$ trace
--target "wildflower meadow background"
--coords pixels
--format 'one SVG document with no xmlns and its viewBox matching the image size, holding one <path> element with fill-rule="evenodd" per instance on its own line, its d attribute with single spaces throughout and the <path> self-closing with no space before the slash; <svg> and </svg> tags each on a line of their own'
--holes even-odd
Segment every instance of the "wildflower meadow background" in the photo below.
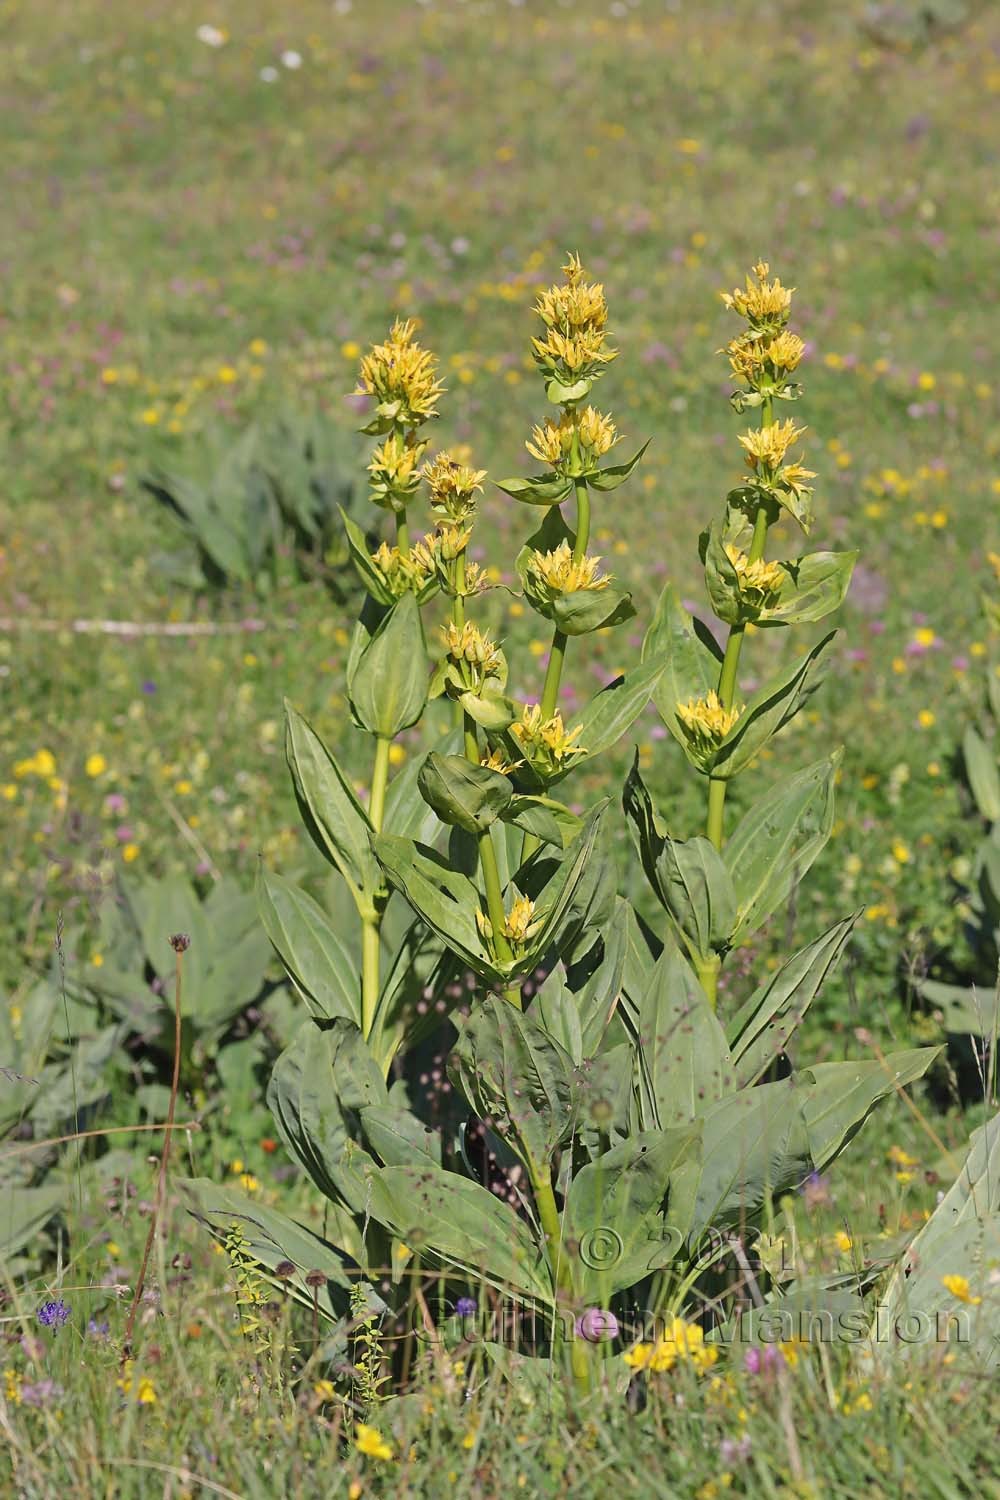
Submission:
<svg viewBox="0 0 1000 1500">
<path fill-rule="evenodd" d="M 611 463 L 650 447 L 621 489 L 592 495 L 590 549 L 632 598 L 636 616 L 567 650 L 559 701 L 568 731 L 593 695 L 635 664 L 663 587 L 708 621 L 697 538 L 748 471 L 735 436 L 759 417 L 731 410 L 733 317 L 720 298 L 763 259 L 794 293 L 805 400 L 776 414 L 801 424 L 816 500 L 809 549 L 859 552 L 824 687 L 729 793 L 728 817 L 842 743 L 831 837 L 809 872 L 718 976 L 720 1015 L 853 909 L 850 945 L 788 1048 L 796 1070 L 936 1047 L 913 1088 L 893 1090 L 838 1163 L 768 1206 L 763 1249 L 860 1298 L 876 1288 L 957 1177 L 970 1135 L 991 1115 L 998 891 L 983 844 L 995 810 L 1000 512 L 1000 16 L 985 2 L 727 4 L 720 0 L 257 0 L 131 5 L 111 0 L 3 0 L 0 4 L 0 419 L 4 479 L 0 509 L 0 915 L 0 1247 L 0 1472 L 11 1495 L 209 1496 L 600 1494 L 610 1482 L 634 1496 L 1000 1495 L 991 1410 L 996 1366 L 935 1345 L 919 1360 L 860 1363 L 845 1346 L 719 1346 L 686 1307 L 656 1343 L 618 1344 L 583 1406 L 554 1380 L 484 1362 L 459 1324 L 412 1300 L 407 1328 L 438 1329 L 396 1356 L 362 1296 L 348 1349 L 320 1318 L 320 1280 L 296 1286 L 180 1181 L 213 1182 L 262 1218 L 274 1209 L 336 1244 L 336 1214 L 289 1153 L 265 1097 L 273 1060 L 295 1037 L 304 1009 L 259 920 L 254 885 L 262 868 L 303 889 L 342 933 L 355 915 L 311 838 L 286 762 L 284 700 L 310 723 L 371 812 L 373 772 L 345 687 L 361 593 L 336 507 L 341 504 L 372 554 L 396 541 L 391 506 L 370 503 L 362 356 L 410 317 L 445 389 L 429 440 L 484 477 L 469 558 L 492 587 L 480 609 L 528 697 L 540 699 L 553 633 L 526 597 L 514 559 L 541 516 L 494 483 L 546 467 L 524 449 L 548 408 L 532 352 L 536 302 L 573 252 L 606 293 L 617 355 L 593 398 L 622 434 Z M 620 888 L 646 922 L 660 921 L 620 804 L 633 761 L 672 832 L 702 828 L 705 788 L 651 702 L 604 756 L 581 765 L 564 796 L 575 815 L 609 795 Z M 448 1021 L 415 1041 L 407 1081 L 437 1120 L 454 1106 Z M 417 766 L 430 742 L 414 722 L 386 750 L 390 778 Z M 175 934 L 184 932 L 187 994 L 173 1106 Z M 975 1312 L 982 1300 L 958 1251 L 941 1281 L 955 1309 Z M 227 524 L 205 517 L 206 493 L 233 501 Z M 441 1013 L 476 988 L 456 972 Z M 162 1186 L 163 1120 L 177 1120 Z M 142 1297 L 125 1328 L 152 1226 Z"/>
</svg>

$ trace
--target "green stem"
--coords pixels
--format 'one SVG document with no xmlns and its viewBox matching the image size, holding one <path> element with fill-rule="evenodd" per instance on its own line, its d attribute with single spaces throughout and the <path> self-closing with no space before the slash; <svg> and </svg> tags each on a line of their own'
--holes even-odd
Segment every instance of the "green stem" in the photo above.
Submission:
<svg viewBox="0 0 1000 1500">
<path fill-rule="evenodd" d="M 372 903 L 362 917 L 362 1030 L 365 1037 L 369 1036 L 373 1026 L 380 993 L 380 937 L 381 913 Z M 391 742 L 388 738 L 377 736 L 369 803 L 369 819 L 376 833 L 381 832 L 384 816 L 385 800 L 388 782 Z"/>
<path fill-rule="evenodd" d="M 396 543 L 400 553 L 408 553 L 410 544 L 406 507 L 396 512 Z"/>
<path fill-rule="evenodd" d="M 567 636 L 556 627 L 553 634 L 540 704 L 543 722 L 550 719 L 556 714 L 567 643 Z M 590 534 L 590 504 L 586 481 L 578 476 L 574 481 L 577 515 L 576 539 L 573 549 L 573 560 L 578 563 L 585 557 Z M 522 864 L 539 846 L 540 841 L 534 836 L 525 833 L 522 843 L 521 860 Z"/>
<path fill-rule="evenodd" d="M 548 1171 L 529 1160 L 529 1172 L 538 1215 L 546 1245 L 546 1251 L 557 1291 L 572 1293 L 572 1276 L 568 1262 L 562 1254 L 562 1234 L 558 1211 Z M 573 1378 L 579 1394 L 584 1395 L 591 1389 L 591 1365 L 590 1350 L 583 1340 L 576 1337 L 574 1333 L 570 1338 L 570 1356 Z M 557 1315 L 556 1328 L 561 1327 Z"/>
<path fill-rule="evenodd" d="M 497 860 L 490 829 L 485 829 L 478 835 L 478 850 L 489 919 L 493 932 L 493 939 L 497 958 L 502 964 L 511 962 L 513 954 L 504 932 L 506 918 Z M 474 765 L 481 763 L 474 722 L 468 714 L 463 714 L 465 757 Z M 524 1009 L 520 985 L 512 985 L 505 992 L 505 998 L 519 1010 Z"/>
<path fill-rule="evenodd" d="M 724 709 L 731 710 L 735 701 L 738 669 L 747 622 L 739 621 L 730 627 L 719 680 L 718 697 Z M 722 850 L 724 839 L 724 812 L 728 780 L 710 776 L 708 795 L 706 836 L 718 851 Z M 767 504 L 761 503 L 755 511 L 753 533 L 748 555 L 749 564 L 761 560 L 765 549 L 769 524 Z M 706 960 L 698 969 L 698 976 L 710 1004 L 715 1010 L 720 962 L 713 956 L 714 961 Z M 770 425 L 773 419 L 773 404 L 771 396 L 764 396 L 760 415 L 762 428 Z"/>
</svg>

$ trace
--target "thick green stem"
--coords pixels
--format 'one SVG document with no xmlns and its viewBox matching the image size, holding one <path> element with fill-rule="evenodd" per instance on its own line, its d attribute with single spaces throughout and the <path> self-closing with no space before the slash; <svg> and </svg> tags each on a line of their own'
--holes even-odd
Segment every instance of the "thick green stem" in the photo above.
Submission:
<svg viewBox="0 0 1000 1500">
<path fill-rule="evenodd" d="M 556 714 L 567 643 L 567 636 L 557 628 L 553 634 L 540 703 L 543 722 L 550 719 Z M 590 500 L 585 480 L 577 476 L 574 480 L 577 516 L 576 540 L 573 549 L 573 560 L 578 563 L 585 557 L 589 541 L 590 525 Z M 540 840 L 526 833 L 522 842 L 521 860 L 522 864 L 539 846 Z"/>
<path fill-rule="evenodd" d="M 406 508 L 402 508 L 396 512 L 396 543 L 400 553 L 407 553 L 409 549 L 409 532 Z"/>
<path fill-rule="evenodd" d="M 568 1262 L 562 1252 L 562 1234 L 558 1211 L 548 1170 L 529 1161 L 529 1170 L 535 1202 L 546 1246 L 546 1251 L 557 1291 L 573 1294 L 572 1276 Z M 577 1337 L 574 1330 L 569 1337 L 571 1366 L 574 1382 L 580 1395 L 586 1394 L 591 1388 L 591 1351 L 583 1340 Z M 561 1329 L 557 1312 L 556 1325 L 556 1337 L 560 1337 Z"/>
<path fill-rule="evenodd" d="M 740 621 L 731 626 L 724 654 L 718 689 L 718 697 L 724 709 L 731 710 L 735 702 L 738 670 L 747 623 Z M 715 848 L 721 852 L 724 840 L 724 814 L 727 786 L 727 779 L 710 777 L 708 796 L 706 835 Z M 760 562 L 765 550 L 769 521 L 767 504 L 761 503 L 756 510 L 752 538 L 748 554 L 748 563 Z M 713 1010 L 717 1003 L 719 960 L 713 956 L 714 960 L 706 960 L 698 969 L 699 979 Z M 771 396 L 765 396 L 762 403 L 761 427 L 768 427 L 773 419 L 773 405 Z"/>
<path fill-rule="evenodd" d="M 497 861 L 490 828 L 478 835 L 478 851 L 489 920 L 492 928 L 494 946 L 498 960 L 502 963 L 510 963 L 513 954 L 505 934 L 506 917 Z M 463 714 L 465 757 L 473 764 L 480 764 L 480 758 L 474 722 L 468 714 Z M 524 1009 L 520 986 L 512 985 L 505 992 L 506 999 L 518 1009 Z"/>
<path fill-rule="evenodd" d="M 366 1038 L 371 1033 L 377 1008 L 380 990 L 380 936 L 381 914 L 373 904 L 362 917 L 362 1031 Z M 369 819 L 376 833 L 381 831 L 384 817 L 385 801 L 388 782 L 391 740 L 377 736 L 369 803 Z"/>
</svg>

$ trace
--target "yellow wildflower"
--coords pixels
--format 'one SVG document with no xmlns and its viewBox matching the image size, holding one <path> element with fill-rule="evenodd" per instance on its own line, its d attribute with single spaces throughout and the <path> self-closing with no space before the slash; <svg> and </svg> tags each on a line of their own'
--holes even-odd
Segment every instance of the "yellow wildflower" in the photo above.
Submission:
<svg viewBox="0 0 1000 1500">
<path fill-rule="evenodd" d="M 971 1294 L 969 1279 L 962 1274 L 949 1274 L 941 1278 L 943 1286 L 958 1301 L 974 1306 L 981 1304 L 982 1298 Z"/>
<path fill-rule="evenodd" d="M 703 698 L 690 700 L 685 704 L 677 704 L 677 715 L 688 738 L 692 753 L 698 758 L 707 758 L 719 745 L 736 724 L 743 710 L 737 706 L 727 709 L 713 689 Z"/>
<path fill-rule="evenodd" d="M 564 464 L 572 452 L 574 437 L 578 440 L 584 456 L 591 460 L 604 456 L 620 439 L 611 417 L 600 413 L 591 405 L 580 412 L 567 410 L 558 420 L 550 418 L 543 424 L 533 427 L 532 437 L 525 445 L 529 453 L 540 461 L 554 467 Z"/>
<path fill-rule="evenodd" d="M 369 395 L 376 401 L 377 425 L 384 431 L 394 422 L 409 427 L 416 427 L 436 414 L 437 402 L 445 387 L 435 377 L 437 358 L 414 341 L 415 323 L 411 320 L 403 322 L 397 319 L 385 343 L 375 346 L 362 358 L 357 393 Z"/>
<path fill-rule="evenodd" d="M 5 1400 L 12 1405 L 20 1405 L 22 1401 L 23 1376 L 13 1368 L 5 1368 L 3 1372 Z"/>
<path fill-rule="evenodd" d="M 457 662 L 466 662 L 484 677 L 497 672 L 502 664 L 502 654 L 496 644 L 481 632 L 475 624 L 468 622 L 460 627 L 450 620 L 442 629 L 447 655 Z"/>
<path fill-rule="evenodd" d="M 744 317 L 756 328 L 780 328 L 787 320 L 794 288 L 785 288 L 776 276 L 772 283 L 767 280 L 770 268 L 768 263 L 762 261 L 757 263 L 747 275 L 745 288 L 737 288 L 731 293 L 719 293 L 726 307 Z"/>
<path fill-rule="evenodd" d="M 355 1439 L 357 1450 L 366 1456 L 382 1460 L 391 1460 L 394 1454 L 391 1447 L 382 1436 L 377 1429 L 363 1423 L 357 1423 L 355 1429 Z"/>
<path fill-rule="evenodd" d="M 494 748 L 488 756 L 480 762 L 483 767 L 503 775 L 508 775 L 523 764 L 523 760 L 510 761 L 501 749 Z"/>
<path fill-rule="evenodd" d="M 482 482 L 486 476 L 486 470 L 476 470 L 450 453 L 442 451 L 420 471 L 430 490 L 430 505 L 433 513 L 457 525 L 465 524 L 471 519 L 476 507 L 475 494 L 482 490 Z"/>
<path fill-rule="evenodd" d="M 765 350 L 765 354 L 768 361 L 776 371 L 789 372 L 795 369 L 800 362 L 805 350 L 805 343 L 799 336 L 786 330 L 770 341 Z"/>
<path fill-rule="evenodd" d="M 536 771 L 543 775 L 553 775 L 562 769 L 572 756 L 586 753 L 585 748 L 575 743 L 583 728 L 580 724 L 567 732 L 561 713 L 557 711 L 550 719 L 543 719 L 541 705 L 534 705 L 523 708 L 521 721 L 511 726 L 511 733 L 525 752 L 526 758 Z"/>
<path fill-rule="evenodd" d="M 418 467 L 427 445 L 414 440 L 411 433 L 405 436 L 393 431 L 374 451 L 368 466 L 373 501 L 384 506 L 391 506 L 394 499 L 405 501 L 415 493 L 419 482 Z"/>
<path fill-rule="evenodd" d="M 598 591 L 607 587 L 611 580 L 610 575 L 600 573 L 600 556 L 586 556 L 576 561 L 568 542 L 564 540 L 557 548 L 543 553 L 533 549 L 528 564 L 530 590 L 550 601 L 565 594 L 581 591 Z"/>
<path fill-rule="evenodd" d="M 762 608 L 779 592 L 785 580 L 785 571 L 779 563 L 761 559 L 751 562 L 748 555 L 732 544 L 725 544 L 725 552 L 737 575 L 738 586 L 741 594 L 748 597 L 748 602 Z"/>
<path fill-rule="evenodd" d="M 107 763 L 105 758 L 102 754 L 95 752 L 87 757 L 84 768 L 88 777 L 96 778 L 102 775 L 107 768 Z"/>
<path fill-rule="evenodd" d="M 562 269 L 566 284 L 552 286 L 540 294 L 534 309 L 547 328 L 560 330 L 568 334 L 576 330 L 603 330 L 607 324 L 608 310 L 603 285 L 596 283 L 587 283 L 582 265 L 577 255 L 571 254 Z"/>
<path fill-rule="evenodd" d="M 153 1382 L 147 1377 L 140 1377 L 137 1383 L 134 1378 L 133 1371 L 134 1361 L 128 1360 L 124 1363 L 122 1375 L 116 1382 L 118 1388 L 126 1395 L 132 1395 L 141 1404 L 151 1405 L 156 1403 L 157 1397 Z"/>
<path fill-rule="evenodd" d="M 654 1372 L 668 1371 L 681 1362 L 689 1362 L 699 1375 L 706 1373 L 718 1361 L 718 1350 L 713 1346 L 706 1346 L 702 1327 L 675 1316 L 667 1325 L 662 1335 L 655 1343 L 640 1342 L 623 1355 L 624 1362 L 632 1369 Z"/>
<path fill-rule="evenodd" d="M 790 419 L 783 422 L 775 421 L 761 428 L 753 429 L 739 436 L 738 440 L 745 451 L 747 466 L 756 471 L 762 467 L 772 473 L 780 467 L 790 447 L 807 429 L 797 427 Z"/>
<path fill-rule="evenodd" d="M 384 541 L 375 553 L 371 555 L 371 562 L 379 574 L 388 592 L 397 599 L 407 592 L 417 592 L 423 587 L 433 570 L 435 563 L 428 542 L 433 545 L 433 538 L 425 538 L 423 542 L 416 545 L 413 550 L 402 553 L 397 546 L 390 547 Z"/>
</svg>

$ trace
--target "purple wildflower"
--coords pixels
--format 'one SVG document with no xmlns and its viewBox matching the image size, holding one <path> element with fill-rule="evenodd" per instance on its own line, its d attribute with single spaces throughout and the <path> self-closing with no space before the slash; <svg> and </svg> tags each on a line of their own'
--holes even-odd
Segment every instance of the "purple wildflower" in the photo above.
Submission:
<svg viewBox="0 0 1000 1500">
<path fill-rule="evenodd" d="M 43 1327 L 56 1328 L 63 1326 L 70 1316 L 70 1307 L 62 1300 L 47 1300 L 38 1309 L 36 1315 L 38 1321 Z"/>
<path fill-rule="evenodd" d="M 457 1315 L 462 1318 L 474 1316 L 477 1311 L 477 1302 L 475 1298 L 464 1296 L 457 1299 L 455 1311 Z"/>
</svg>

